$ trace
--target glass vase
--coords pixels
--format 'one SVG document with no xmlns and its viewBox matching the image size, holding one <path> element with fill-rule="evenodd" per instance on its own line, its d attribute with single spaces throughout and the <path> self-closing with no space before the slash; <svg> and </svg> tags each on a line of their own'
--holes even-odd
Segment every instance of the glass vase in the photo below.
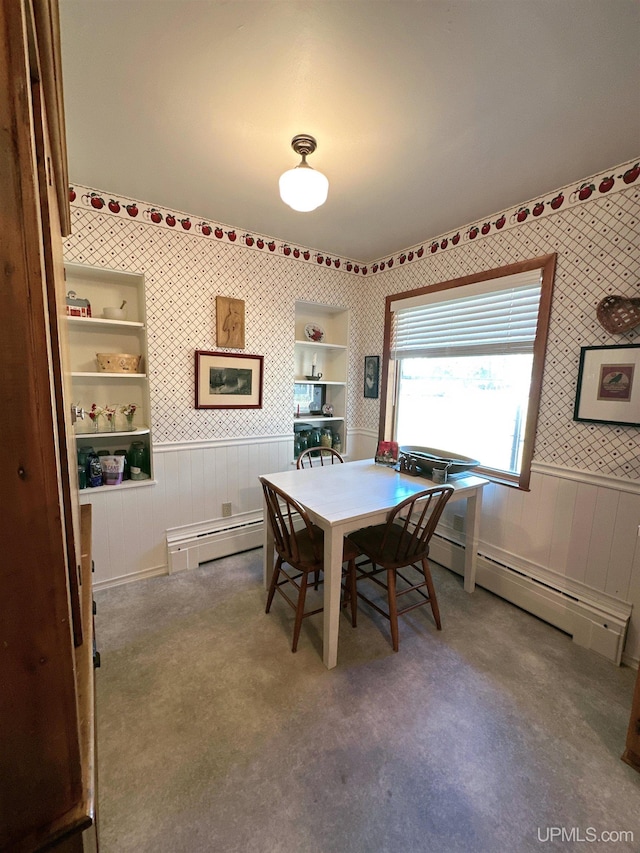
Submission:
<svg viewBox="0 0 640 853">
<path fill-rule="evenodd" d="M 134 427 L 133 426 L 134 415 L 132 412 L 131 414 L 127 414 L 125 415 L 127 424 L 127 430 L 129 431 L 133 431 Z"/>
</svg>

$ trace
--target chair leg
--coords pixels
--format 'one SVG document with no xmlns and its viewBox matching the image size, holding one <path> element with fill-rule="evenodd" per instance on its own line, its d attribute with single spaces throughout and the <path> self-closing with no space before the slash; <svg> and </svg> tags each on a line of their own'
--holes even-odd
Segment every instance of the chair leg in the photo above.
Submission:
<svg viewBox="0 0 640 853">
<path fill-rule="evenodd" d="M 282 558 L 279 556 L 274 567 L 269 587 L 268 596 L 266 606 L 265 613 L 269 613 L 275 592 L 277 583 L 279 576 L 282 563 Z"/>
<path fill-rule="evenodd" d="M 352 627 L 357 627 L 357 597 L 356 574 L 356 568 L 355 561 L 353 558 L 348 565 L 348 572 L 347 583 L 350 595 L 351 614 L 352 622 Z"/>
<path fill-rule="evenodd" d="M 389 615 L 393 648 L 396 653 L 399 647 L 398 630 L 398 621 L 396 591 L 396 574 L 394 569 L 388 569 L 387 572 L 388 597 Z"/>
<path fill-rule="evenodd" d="M 292 648 L 292 652 L 295 653 L 297 649 L 298 640 L 301 628 L 302 621 L 304 613 L 304 609 L 308 580 L 308 573 L 306 572 L 302 574 L 300 581 L 300 589 L 299 593 L 294 626 L 294 630 Z"/>
<path fill-rule="evenodd" d="M 437 629 L 441 631 L 441 623 L 438 603 L 427 558 L 422 558 L 422 568 L 426 583 L 429 595 L 432 610 Z"/>
</svg>

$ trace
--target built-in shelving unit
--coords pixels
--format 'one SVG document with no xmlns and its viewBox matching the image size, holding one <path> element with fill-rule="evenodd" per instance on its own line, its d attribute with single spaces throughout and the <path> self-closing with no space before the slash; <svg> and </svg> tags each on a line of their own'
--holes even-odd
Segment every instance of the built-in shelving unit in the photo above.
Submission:
<svg viewBox="0 0 640 853">
<path fill-rule="evenodd" d="M 344 307 L 301 301 L 295 305 L 294 425 L 308 424 L 321 428 L 328 428 L 340 438 L 340 451 L 343 455 L 347 452 L 345 422 L 348 367 L 349 313 Z M 332 406 L 333 416 L 322 413 L 322 405 Z M 309 332 L 311 328 L 315 329 L 317 340 L 310 339 Z"/>
<path fill-rule="evenodd" d="M 75 431 L 78 448 L 92 447 L 98 452 L 106 450 L 112 453 L 121 450 L 129 451 L 133 441 L 143 441 L 148 462 L 148 478 L 140 480 L 126 480 L 120 485 L 100 487 L 106 491 L 143 486 L 153 482 L 153 462 L 148 373 L 148 363 L 144 276 L 136 273 L 94 267 L 68 262 L 65 266 L 67 291 L 74 291 L 78 297 L 89 300 L 92 317 L 68 316 L 68 330 L 73 403 L 85 412 L 85 418 L 76 420 Z M 140 366 L 137 373 L 110 373 L 98 369 L 96 353 L 125 353 L 142 356 Z M 112 430 L 104 417 L 98 419 L 98 431 L 89 414 L 93 403 L 101 407 L 111 406 L 116 409 Z M 104 318 L 102 314 L 106 307 L 120 307 L 125 301 L 126 319 L 117 320 Z M 136 406 L 132 428 L 128 425 L 126 417 L 120 410 L 129 403 Z M 94 489 L 81 493 L 81 501 Z"/>
</svg>

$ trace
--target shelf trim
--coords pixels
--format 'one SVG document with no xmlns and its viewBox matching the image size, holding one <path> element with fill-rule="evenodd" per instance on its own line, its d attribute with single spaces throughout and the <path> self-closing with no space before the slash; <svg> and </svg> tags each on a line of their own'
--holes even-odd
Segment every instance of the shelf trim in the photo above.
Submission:
<svg viewBox="0 0 640 853">
<path fill-rule="evenodd" d="M 85 325 L 89 326 L 124 327 L 139 329 L 144 329 L 145 325 L 143 322 L 137 321 L 112 320 L 104 318 L 92 317 L 82 317 L 67 315 L 67 321 L 71 324 L 80 326 Z"/>
<path fill-rule="evenodd" d="M 141 427 L 141 428 L 133 430 L 112 431 L 104 432 L 79 432 L 75 433 L 75 439 L 89 439 L 107 437 L 135 436 L 138 435 L 146 435 L 150 433 L 150 427 Z"/>
<path fill-rule="evenodd" d="M 145 274 L 142 272 L 104 267 L 96 266 L 89 264 L 80 263 L 76 261 L 64 261 L 65 270 L 74 278 L 86 278 L 98 284 L 112 284 L 114 276 L 129 280 L 122 283 L 129 286 L 139 286 L 145 283 Z M 131 279 L 137 279 L 133 281 Z"/>
<path fill-rule="evenodd" d="M 326 422 L 344 422 L 346 417 L 340 416 L 312 416 L 308 417 L 302 414 L 298 417 L 294 417 L 293 424 L 302 422 L 303 423 Z"/>
<path fill-rule="evenodd" d="M 147 379 L 147 374 L 143 373 L 128 373 L 124 372 L 120 373 L 112 372 L 79 372 L 75 371 L 70 373 L 73 378 L 135 378 L 140 379 L 142 378 Z"/>
<path fill-rule="evenodd" d="M 325 385 L 342 386 L 346 386 L 346 382 L 342 381 L 334 380 L 309 380 L 302 378 L 304 379 L 295 379 L 293 384 L 302 384 Z"/>
<path fill-rule="evenodd" d="M 339 344 L 320 342 L 312 342 L 304 340 L 295 339 L 295 346 L 303 346 L 305 347 L 320 348 L 346 350 L 348 345 L 343 344 Z"/>
<path fill-rule="evenodd" d="M 79 496 L 81 501 L 86 496 L 97 493 L 101 494 L 153 485 L 157 485 L 157 480 L 150 478 L 143 480 L 128 480 L 118 485 L 90 487 L 79 490 Z"/>
</svg>

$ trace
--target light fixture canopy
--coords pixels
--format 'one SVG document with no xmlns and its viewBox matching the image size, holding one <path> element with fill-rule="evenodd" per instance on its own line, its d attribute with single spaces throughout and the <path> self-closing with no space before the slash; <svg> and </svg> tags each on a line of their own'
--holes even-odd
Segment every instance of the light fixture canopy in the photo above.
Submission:
<svg viewBox="0 0 640 853">
<path fill-rule="evenodd" d="M 305 158 L 316 150 L 317 144 L 315 138 L 307 134 L 298 134 L 292 138 L 291 148 L 303 158 L 298 166 L 283 173 L 279 180 L 280 195 L 283 201 L 293 209 L 299 212 L 309 212 L 317 208 L 326 201 L 328 193 L 328 180 L 325 175 L 309 166 Z"/>
</svg>

